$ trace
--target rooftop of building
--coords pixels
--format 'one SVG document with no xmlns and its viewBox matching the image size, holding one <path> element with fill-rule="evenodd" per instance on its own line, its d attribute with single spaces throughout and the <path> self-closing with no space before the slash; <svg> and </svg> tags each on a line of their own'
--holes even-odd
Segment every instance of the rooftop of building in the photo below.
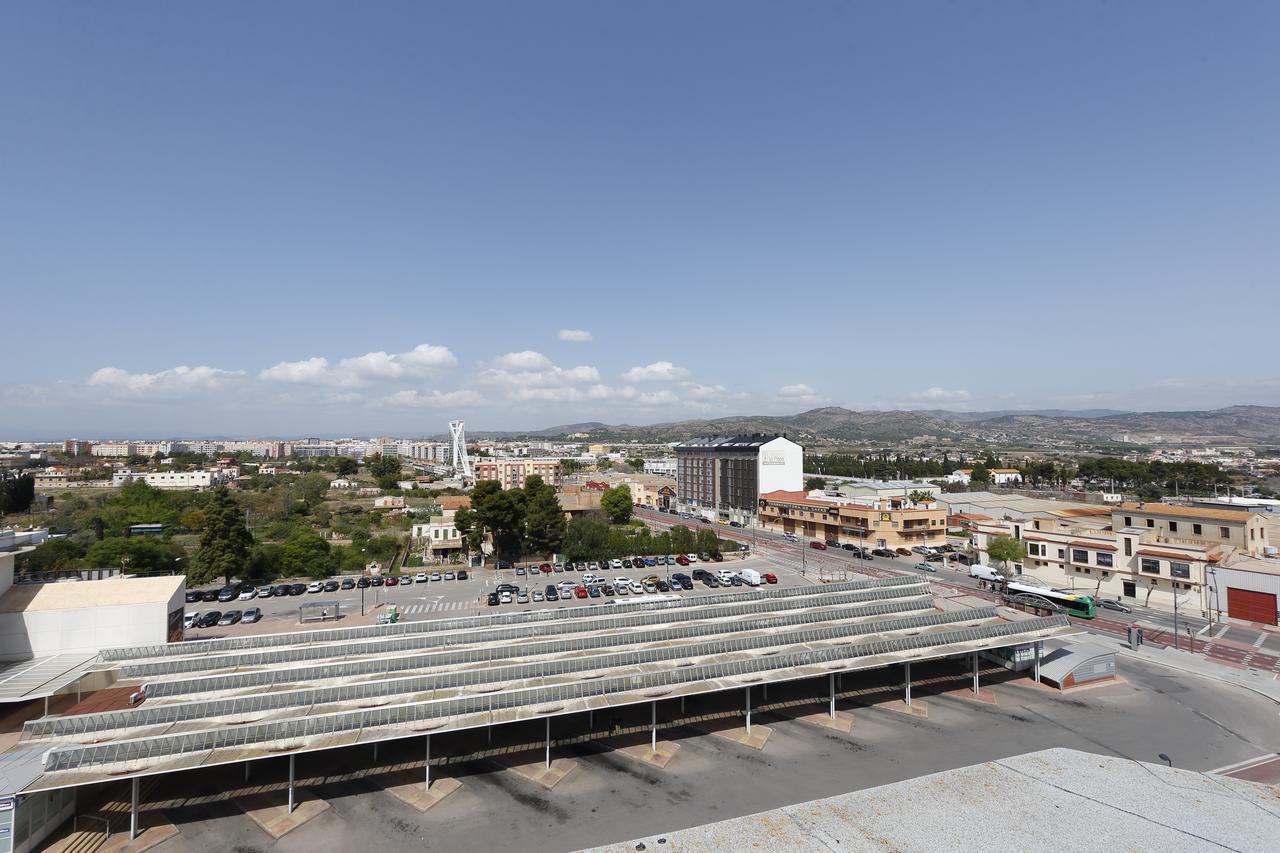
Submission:
<svg viewBox="0 0 1280 853">
<path fill-rule="evenodd" d="M 895 504 L 887 503 L 895 497 L 878 498 L 874 496 L 849 496 L 829 493 L 822 490 L 803 491 L 776 490 L 760 495 L 761 500 L 779 503 L 797 503 L 820 508 L 843 507 L 858 509 L 887 509 Z M 908 511 L 940 511 L 940 508 L 932 503 L 926 506 L 909 506 L 903 508 Z"/>
<path fill-rule="evenodd" d="M 1012 515 L 1053 514 L 1072 513 L 1077 516 L 1090 515 L 1110 515 L 1111 506 L 1073 501 L 1038 498 L 1015 494 L 999 494 L 982 490 L 967 492 L 943 493 L 938 499 L 949 506 L 960 504 L 979 507 L 989 511 L 991 515 L 999 516 L 1007 512 Z"/>
<path fill-rule="evenodd" d="M 778 438 L 787 438 L 782 434 L 762 434 L 731 436 L 712 436 L 696 437 L 677 445 L 675 449 L 700 449 L 713 448 L 731 450 L 747 450 L 760 447 Z"/>
<path fill-rule="evenodd" d="M 1115 507 L 1116 512 L 1125 511 L 1153 515 L 1170 516 L 1180 518 L 1199 518 L 1242 523 L 1246 523 L 1258 513 L 1246 510 L 1217 509 L 1148 502 L 1126 502 Z"/>
<path fill-rule="evenodd" d="M 105 580 L 61 582 L 37 584 L 17 584 L 0 596 L 0 613 L 43 611 L 154 603 L 167 603 L 175 593 L 185 587 L 185 575 L 165 575 L 150 577 L 136 577 L 122 576 Z"/>
<path fill-rule="evenodd" d="M 1026 853 L 1136 849 L 1272 851 L 1280 829 L 1275 788 L 1229 778 L 1062 748 L 1055 748 L 969 766 L 665 834 L 663 843 L 648 838 L 595 848 L 594 853 L 666 849 L 695 853 L 735 849 L 780 851 L 840 850 L 852 853 L 892 850 L 902 853 L 932 853 L 937 850 L 984 851 L 997 847 Z M 974 793 L 998 791 L 999 805 Z M 1063 831 L 1046 831 L 1048 814 Z"/>
</svg>

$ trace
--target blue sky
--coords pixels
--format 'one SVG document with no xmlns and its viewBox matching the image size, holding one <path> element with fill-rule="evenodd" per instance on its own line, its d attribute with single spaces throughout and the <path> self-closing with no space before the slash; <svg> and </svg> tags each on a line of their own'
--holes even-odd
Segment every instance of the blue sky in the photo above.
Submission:
<svg viewBox="0 0 1280 853">
<path fill-rule="evenodd" d="M 537 427 L 582 420 L 638 423 L 739 413 L 790 413 L 826 403 L 860 408 L 1196 408 L 1280 401 L 1271 331 L 1280 303 L 1280 98 L 1280 5 L 1264 3 L 413 3 L 277 4 L 8 4 L 0 14 L 0 284 L 6 320 L 0 346 L 0 437 L 146 435 L 429 434 L 459 415 L 476 428 Z"/>
</svg>

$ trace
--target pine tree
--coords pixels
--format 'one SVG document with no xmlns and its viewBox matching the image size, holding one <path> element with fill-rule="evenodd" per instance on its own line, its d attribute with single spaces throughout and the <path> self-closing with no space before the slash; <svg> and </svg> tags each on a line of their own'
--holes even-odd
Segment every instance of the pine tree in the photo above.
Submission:
<svg viewBox="0 0 1280 853">
<path fill-rule="evenodd" d="M 222 576 L 229 585 L 233 577 L 242 576 L 254 541 L 252 535 L 245 525 L 240 509 L 226 488 L 220 487 L 213 492 L 212 498 L 205 510 L 206 522 L 199 546 L 192 559 L 188 574 L 188 586 L 203 584 Z"/>
</svg>

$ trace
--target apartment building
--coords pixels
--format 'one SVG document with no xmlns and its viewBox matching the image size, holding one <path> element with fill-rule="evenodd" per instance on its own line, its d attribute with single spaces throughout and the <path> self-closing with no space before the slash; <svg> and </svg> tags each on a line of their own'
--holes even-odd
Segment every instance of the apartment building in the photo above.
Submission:
<svg viewBox="0 0 1280 853">
<path fill-rule="evenodd" d="M 504 489 L 523 487 L 527 478 L 536 475 L 552 486 L 559 486 L 561 477 L 560 459 L 548 458 L 504 458 L 482 457 L 472 462 L 477 482 L 486 481 L 498 481 Z"/>
<path fill-rule="evenodd" d="M 672 478 L 676 478 L 678 473 L 678 465 L 676 457 L 663 457 L 644 460 L 643 469 L 644 473 Z"/>
<path fill-rule="evenodd" d="M 92 454 L 95 457 L 106 458 L 126 458 L 135 454 L 135 445 L 129 442 L 101 442 L 92 446 Z"/>
<path fill-rule="evenodd" d="M 1111 508 L 1110 516 L 1042 517 L 975 521 L 971 526 L 971 543 L 984 556 L 991 540 L 1004 535 L 1022 540 L 1028 553 L 1025 561 L 1011 570 L 1031 575 L 1055 587 L 1081 590 L 1097 596 L 1173 609 L 1175 596 L 1180 606 L 1208 617 L 1219 597 L 1212 588 L 1217 570 L 1241 558 L 1265 554 L 1268 547 L 1263 517 L 1247 511 L 1204 509 L 1155 503 L 1129 503 Z"/>
<path fill-rule="evenodd" d="M 759 523 L 764 529 L 810 539 L 857 544 L 872 548 L 911 548 L 917 546 L 936 546 L 946 544 L 947 511 L 933 502 L 916 504 L 904 497 L 881 498 L 865 496 L 847 496 L 821 490 L 808 492 L 778 490 L 761 495 L 759 501 Z"/>
<path fill-rule="evenodd" d="M 757 434 L 732 437 L 710 437 L 694 439 L 676 446 L 677 474 L 676 492 L 679 510 L 724 520 L 745 521 L 757 511 L 759 499 L 764 493 L 778 491 L 799 491 L 803 486 L 803 447 L 783 436 Z"/>
</svg>

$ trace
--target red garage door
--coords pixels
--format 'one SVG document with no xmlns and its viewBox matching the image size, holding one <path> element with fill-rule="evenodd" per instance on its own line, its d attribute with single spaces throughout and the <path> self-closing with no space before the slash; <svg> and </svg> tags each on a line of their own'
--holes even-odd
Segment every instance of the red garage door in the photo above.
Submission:
<svg viewBox="0 0 1280 853">
<path fill-rule="evenodd" d="M 1233 618 L 1273 625 L 1277 625 L 1277 595 L 1227 587 L 1228 615 Z"/>
</svg>

